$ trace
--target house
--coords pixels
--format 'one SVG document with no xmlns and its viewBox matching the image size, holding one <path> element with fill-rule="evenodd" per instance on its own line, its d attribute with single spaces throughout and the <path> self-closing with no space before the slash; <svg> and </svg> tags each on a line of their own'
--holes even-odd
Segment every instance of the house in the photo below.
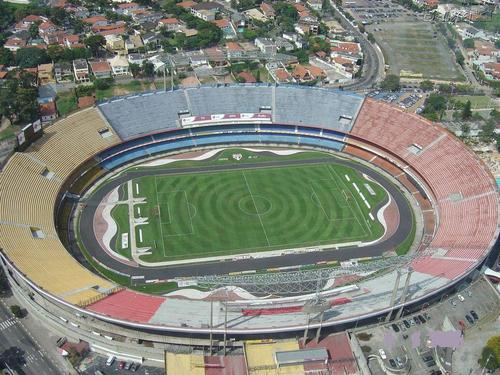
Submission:
<svg viewBox="0 0 500 375">
<path fill-rule="evenodd" d="M 296 27 L 296 29 L 299 33 L 303 35 L 310 34 L 318 34 L 320 25 L 319 21 L 316 17 L 309 15 L 304 15 L 302 16 L 301 16 L 298 22 L 297 27 L 303 32 L 299 32 Z"/>
<path fill-rule="evenodd" d="M 323 0 L 307 0 L 307 5 L 312 9 L 316 11 L 320 11 L 322 10 Z"/>
<path fill-rule="evenodd" d="M 86 82 L 90 82 L 90 74 L 87 62 L 85 59 L 77 59 L 73 61 L 73 70 L 75 78 L 75 82 L 80 83 Z"/>
<path fill-rule="evenodd" d="M 355 63 L 351 60 L 347 58 L 340 56 L 335 56 L 331 58 L 331 62 L 337 72 L 349 78 L 353 78 L 355 71 Z"/>
<path fill-rule="evenodd" d="M 295 45 L 290 42 L 284 38 L 278 37 L 277 37 L 275 41 L 276 46 L 278 51 L 283 50 L 284 50 L 287 52 L 294 50 L 296 48 Z"/>
<path fill-rule="evenodd" d="M 500 63 L 498 62 L 487 62 L 489 63 L 485 63 L 482 65 L 482 69 L 486 77 L 486 78 L 494 80 L 500 80 Z"/>
<path fill-rule="evenodd" d="M 326 78 L 326 74 L 323 69 L 313 66 L 304 66 L 300 64 L 296 64 L 293 69 L 292 74 L 293 78 L 299 82 L 304 83 L 310 82 L 318 79 L 320 80 Z"/>
<path fill-rule="evenodd" d="M 284 32 L 282 35 L 283 39 L 287 40 L 295 45 L 296 48 L 301 49 L 304 47 L 305 42 L 304 40 L 298 33 Z"/>
<path fill-rule="evenodd" d="M 253 8 L 243 12 L 248 18 L 261 22 L 266 22 L 269 20 L 268 19 L 262 12 L 255 8 Z"/>
<path fill-rule="evenodd" d="M 29 30 L 30 26 L 34 23 L 40 23 L 48 21 L 48 18 L 43 16 L 35 15 L 28 15 L 15 25 L 14 30 L 16 32 L 25 31 Z"/>
<path fill-rule="evenodd" d="M 57 27 L 50 21 L 45 21 L 40 24 L 38 30 L 41 37 L 48 34 L 54 33 L 57 31 Z"/>
<path fill-rule="evenodd" d="M 142 24 L 151 23 L 156 25 L 159 20 L 163 18 L 163 14 L 159 12 L 153 12 L 146 9 L 137 9 L 130 12 L 129 13 L 129 14 L 136 23 Z"/>
<path fill-rule="evenodd" d="M 106 44 L 106 49 L 110 51 L 115 53 L 119 53 L 123 51 L 125 51 L 125 43 L 124 39 L 120 36 L 116 35 L 107 35 L 105 36 Z"/>
<path fill-rule="evenodd" d="M 44 64 L 38 65 L 38 81 L 40 85 L 45 85 L 51 83 L 55 83 L 54 72 L 54 64 L 52 63 L 46 63 L 48 64 Z"/>
<path fill-rule="evenodd" d="M 10 37 L 12 38 L 8 38 L 4 45 L 4 49 L 5 48 L 13 52 L 14 52 L 22 48 L 26 47 L 26 41 L 23 39 L 16 37 Z"/>
<path fill-rule="evenodd" d="M 158 21 L 158 27 L 163 27 L 168 31 L 180 31 L 182 26 L 183 26 L 183 22 L 176 18 L 163 18 Z"/>
<path fill-rule="evenodd" d="M 257 81 L 255 77 L 249 72 L 245 71 L 238 73 L 237 77 L 243 80 L 244 83 L 256 83 Z"/>
<path fill-rule="evenodd" d="M 128 15 L 130 11 L 136 10 L 141 8 L 139 4 L 134 2 L 130 2 L 128 3 L 124 3 L 116 5 L 118 6 L 113 7 L 114 12 L 118 13 L 119 14 Z"/>
<path fill-rule="evenodd" d="M 213 2 L 202 2 L 204 3 L 199 3 L 191 7 L 190 10 L 194 16 L 210 22 L 215 20 L 215 15 L 223 8 L 220 4 Z"/>
<path fill-rule="evenodd" d="M 274 77 L 277 82 L 282 83 L 286 83 L 293 82 L 295 81 L 291 74 L 285 69 L 283 68 L 278 68 L 274 73 Z"/>
<path fill-rule="evenodd" d="M 332 41 L 332 45 L 330 48 L 331 52 L 331 56 L 338 56 L 336 55 L 361 58 L 363 56 L 361 47 L 359 43 L 352 42 L 336 41 Z"/>
<path fill-rule="evenodd" d="M 136 53 L 132 53 L 127 55 L 127 59 L 130 65 L 131 64 L 136 64 L 142 66 L 143 62 L 146 60 L 146 56 L 143 54 Z"/>
<path fill-rule="evenodd" d="M 133 53 L 138 51 L 139 49 L 144 47 L 144 44 L 142 39 L 140 35 L 131 35 L 125 42 L 125 48 L 127 53 Z"/>
<path fill-rule="evenodd" d="M 181 86 L 185 88 L 192 87 L 197 87 L 201 85 L 201 84 L 197 77 L 195 76 L 191 76 L 184 78 L 181 82 Z"/>
<path fill-rule="evenodd" d="M 80 39 L 79 35 L 67 34 L 63 36 L 63 45 L 68 48 L 81 48 L 83 45 L 83 43 L 80 43 Z"/>
<path fill-rule="evenodd" d="M 293 4 L 292 4 L 297 11 L 299 15 L 299 17 L 307 16 L 310 15 L 310 11 L 302 4 L 297 2 Z"/>
<path fill-rule="evenodd" d="M 83 19 L 82 21 L 87 24 L 91 25 L 92 27 L 97 26 L 106 26 L 108 23 L 108 21 L 105 16 L 99 15 L 95 16 Z"/>
<path fill-rule="evenodd" d="M 277 47 L 275 43 L 272 39 L 268 38 L 256 38 L 254 42 L 255 46 L 263 53 L 271 54 L 275 54 L 277 51 Z"/>
<path fill-rule="evenodd" d="M 129 73 L 129 62 L 126 57 L 118 55 L 108 60 L 107 60 L 109 64 L 111 67 L 113 76 L 121 76 L 128 75 Z"/>
<path fill-rule="evenodd" d="M 193 1 L 189 0 L 185 1 L 181 1 L 175 5 L 189 11 L 196 5 L 197 5 L 197 3 Z"/>
<path fill-rule="evenodd" d="M 93 74 L 95 78 L 100 79 L 110 78 L 111 76 L 112 70 L 110 64 L 105 60 L 97 60 L 95 61 L 90 61 L 89 64 Z"/>
<path fill-rule="evenodd" d="M 147 48 L 150 48 L 157 49 L 161 47 L 161 42 L 166 38 L 161 35 L 162 34 L 156 33 L 147 33 L 149 34 L 145 34 L 142 38 L 144 45 L 149 47 Z"/>
<path fill-rule="evenodd" d="M 57 83 L 65 82 L 69 82 L 72 81 L 73 76 L 73 72 L 71 64 L 67 62 L 61 62 L 59 63 L 55 63 L 54 68 L 54 73 L 55 79 Z"/>
<path fill-rule="evenodd" d="M 57 118 L 57 114 L 56 103 L 53 101 L 43 103 L 39 104 L 39 111 L 42 123 L 43 124 L 49 123 L 53 121 Z"/>
<path fill-rule="evenodd" d="M 275 11 L 271 4 L 264 2 L 263 1 L 260 5 L 260 9 L 263 15 L 268 19 L 274 19 L 276 15 L 275 12 Z"/>
<path fill-rule="evenodd" d="M 236 31 L 230 21 L 226 19 L 221 19 L 219 20 L 214 20 L 213 23 L 222 30 L 223 33 L 225 38 L 232 38 L 236 36 Z"/>
</svg>

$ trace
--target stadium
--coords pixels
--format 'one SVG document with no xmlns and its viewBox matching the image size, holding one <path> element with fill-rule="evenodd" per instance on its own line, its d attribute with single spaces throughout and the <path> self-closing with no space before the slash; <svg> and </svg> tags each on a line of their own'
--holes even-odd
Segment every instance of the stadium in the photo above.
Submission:
<svg viewBox="0 0 500 375">
<path fill-rule="evenodd" d="M 0 237 L 1 259 L 16 296 L 42 316 L 47 325 L 72 337 L 88 341 L 98 351 L 161 361 L 169 344 L 203 347 L 242 345 L 240 340 L 295 336 L 311 330 L 337 330 L 400 316 L 402 311 L 432 303 L 482 267 L 498 238 L 499 216 L 496 182 L 482 162 L 452 134 L 425 119 L 353 93 L 320 88 L 264 85 L 226 85 L 152 92 L 115 98 L 71 115 L 44 129 L 41 137 L 12 155 L 0 174 Z"/>
</svg>

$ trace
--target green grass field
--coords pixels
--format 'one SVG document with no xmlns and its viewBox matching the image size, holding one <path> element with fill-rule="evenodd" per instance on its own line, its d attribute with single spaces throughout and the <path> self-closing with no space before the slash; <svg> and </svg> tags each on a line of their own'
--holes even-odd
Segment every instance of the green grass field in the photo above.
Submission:
<svg viewBox="0 0 500 375">
<path fill-rule="evenodd" d="M 234 170 L 229 171 L 163 175 L 159 174 L 133 179 L 133 197 L 146 199 L 146 203 L 134 205 L 135 217 L 148 217 L 148 224 L 136 226 L 137 247 L 151 247 L 153 253 L 141 256 L 142 260 L 149 262 L 169 261 L 183 259 L 246 253 L 296 247 L 307 247 L 359 241 L 370 241 L 382 236 L 383 226 L 369 217 L 369 213 L 386 199 L 386 192 L 377 184 L 367 180 L 353 169 L 329 161 L 321 164 Z M 129 257 L 130 249 L 121 249 L 121 232 L 128 231 L 128 211 L 119 205 L 112 211 L 120 229 L 115 243 L 120 253 Z M 370 205 L 369 210 L 352 183 L 355 183 Z M 309 153 L 319 157 L 325 154 Z M 139 242 L 139 230 L 143 232 Z"/>
</svg>

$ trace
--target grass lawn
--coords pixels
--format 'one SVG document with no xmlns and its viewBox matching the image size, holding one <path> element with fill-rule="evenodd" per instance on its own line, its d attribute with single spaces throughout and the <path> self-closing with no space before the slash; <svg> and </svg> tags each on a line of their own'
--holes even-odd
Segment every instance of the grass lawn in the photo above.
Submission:
<svg viewBox="0 0 500 375">
<path fill-rule="evenodd" d="M 134 197 L 146 197 L 146 204 L 140 204 L 142 217 L 148 216 L 149 224 L 138 226 L 136 232 L 139 247 L 151 247 L 152 254 L 141 256 L 144 261 L 153 262 L 273 250 L 292 247 L 311 247 L 336 243 L 374 240 L 384 233 L 382 225 L 368 216 L 371 211 L 363 201 L 353 184 L 355 183 L 373 209 L 386 198 L 386 192 L 377 184 L 367 180 L 351 168 L 332 163 L 275 168 L 266 168 L 184 174 L 145 176 L 134 180 Z M 139 242 L 139 230 L 142 230 L 142 242 Z M 137 195 L 136 184 L 140 188 Z"/>
<path fill-rule="evenodd" d="M 15 137 L 16 131 L 17 133 L 20 129 L 20 127 L 15 125 L 10 125 L 1 131 L 0 132 L 0 141 L 11 138 Z"/>
<path fill-rule="evenodd" d="M 125 95 L 132 93 L 146 91 L 154 89 L 154 85 L 149 82 L 136 80 L 131 81 L 126 83 L 116 83 L 107 89 L 103 90 L 96 90 L 96 99 L 100 100 L 116 96 Z"/>
<path fill-rule="evenodd" d="M 495 107 L 495 103 L 494 102 L 490 97 L 486 96 L 453 96 L 452 99 L 463 103 L 467 102 L 467 100 L 470 100 L 472 109 L 494 108 Z"/>
<path fill-rule="evenodd" d="M 496 11 L 497 12 L 494 12 L 491 19 L 489 19 L 482 21 L 474 22 L 474 27 L 475 27 L 488 31 L 494 32 L 498 32 L 500 29 L 500 12 Z"/>
<path fill-rule="evenodd" d="M 60 116 L 64 116 L 73 111 L 77 109 L 77 101 L 76 97 L 73 92 L 74 91 L 70 91 L 68 92 L 62 93 L 58 93 L 56 100 L 57 110 L 58 108 L 59 114 Z"/>
<path fill-rule="evenodd" d="M 120 254 L 130 259 L 131 258 L 130 243 L 126 248 L 122 248 L 122 233 L 129 233 L 130 228 L 128 214 L 128 204 L 118 204 L 112 209 L 111 214 L 117 225 L 117 233 L 114 239 L 114 249 Z"/>
</svg>

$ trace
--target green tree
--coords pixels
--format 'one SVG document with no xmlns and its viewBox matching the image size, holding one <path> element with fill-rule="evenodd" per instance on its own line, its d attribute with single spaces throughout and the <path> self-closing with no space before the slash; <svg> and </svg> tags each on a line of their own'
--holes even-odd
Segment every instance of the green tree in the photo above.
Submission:
<svg viewBox="0 0 500 375">
<path fill-rule="evenodd" d="M 446 104 L 447 102 L 445 97 L 441 95 L 435 93 L 431 93 L 425 102 L 424 108 L 422 114 L 427 118 L 435 121 L 441 119 L 443 113 L 446 108 Z"/>
<path fill-rule="evenodd" d="M 105 44 L 105 38 L 101 35 L 92 35 L 85 39 L 84 43 L 90 50 L 92 55 L 94 56 L 98 56 L 100 50 Z"/>
<path fill-rule="evenodd" d="M 260 70 L 257 70 L 255 77 L 257 82 L 261 82 L 261 75 Z"/>
<path fill-rule="evenodd" d="M 464 39 L 463 42 L 463 46 L 466 48 L 474 48 L 474 39 L 470 39 L 471 38 L 467 39 Z"/>
<path fill-rule="evenodd" d="M 495 48 L 500 49 L 500 38 L 498 39 L 496 39 L 495 42 Z"/>
<path fill-rule="evenodd" d="M 375 43 L 376 40 L 375 39 L 374 35 L 372 33 L 368 33 L 367 38 L 371 43 Z"/>
<path fill-rule="evenodd" d="M 388 75 L 387 75 L 385 79 L 381 82 L 380 86 L 382 90 L 389 91 L 395 91 L 399 90 L 400 86 L 400 80 L 399 76 L 392 74 Z"/>
<path fill-rule="evenodd" d="M 141 68 L 139 64 L 132 63 L 130 64 L 129 65 L 129 70 L 133 77 L 135 78 L 140 74 L 141 70 Z"/>
<path fill-rule="evenodd" d="M 14 56 L 12 52 L 6 48 L 0 47 L 0 65 L 2 65 L 9 66 L 13 64 L 15 60 L 14 61 Z"/>
<path fill-rule="evenodd" d="M 428 80 L 425 80 L 420 83 L 420 89 L 422 89 L 424 91 L 429 91 L 433 90 L 434 86 L 434 84 L 433 82 Z"/>
<path fill-rule="evenodd" d="M 21 68 L 34 67 L 43 63 L 49 62 L 49 58 L 45 50 L 40 49 L 35 47 L 30 47 L 26 48 L 22 48 L 17 51 L 16 55 L 16 59 L 17 65 Z"/>
<path fill-rule="evenodd" d="M 147 77 L 153 77 L 154 75 L 154 66 L 151 62 L 146 60 L 146 61 L 143 62 L 142 67 L 143 74 Z"/>
<path fill-rule="evenodd" d="M 500 335 L 491 337 L 487 342 L 486 345 L 483 349 L 479 360 L 479 364 L 483 367 L 493 371 L 500 368 Z"/>
<path fill-rule="evenodd" d="M 105 90 L 111 87 L 113 80 L 110 78 L 106 78 L 108 79 L 97 79 L 94 81 L 94 85 L 96 89 L 101 90 Z"/>
<path fill-rule="evenodd" d="M 47 53 L 50 59 L 54 62 L 59 62 L 63 57 L 65 52 L 63 47 L 59 45 L 49 45 L 47 49 Z"/>
<path fill-rule="evenodd" d="M 463 55 L 460 51 L 461 50 L 456 50 L 455 53 L 457 63 L 461 66 L 463 66 L 465 59 Z"/>
<path fill-rule="evenodd" d="M 28 30 L 30 37 L 34 39 L 39 37 L 39 26 L 40 22 L 39 21 L 37 22 L 33 22 L 30 26 Z"/>
<path fill-rule="evenodd" d="M 10 309 L 12 313 L 15 317 L 20 318 L 22 317 L 22 310 L 20 306 L 16 305 L 12 305 L 11 304 Z"/>
<path fill-rule="evenodd" d="M 462 110 L 461 115 L 462 119 L 467 120 L 465 119 L 470 119 L 472 115 L 471 106 L 471 101 L 469 100 L 467 100 Z"/>
</svg>

